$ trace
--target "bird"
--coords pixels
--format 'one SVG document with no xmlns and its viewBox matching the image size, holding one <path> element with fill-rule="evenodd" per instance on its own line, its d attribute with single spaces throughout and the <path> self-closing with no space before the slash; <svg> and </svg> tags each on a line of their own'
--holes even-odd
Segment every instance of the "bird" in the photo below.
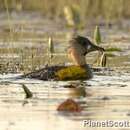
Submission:
<svg viewBox="0 0 130 130">
<path fill-rule="evenodd" d="M 77 65 L 82 66 L 86 64 L 86 60 L 85 56 L 89 53 L 95 51 L 100 51 L 102 54 L 105 50 L 105 49 L 94 44 L 87 38 L 79 35 L 77 35 L 73 37 L 72 38 L 69 42 L 68 53 L 69 58 L 72 60 L 75 65 Z"/>
<path fill-rule="evenodd" d="M 82 70 L 84 69 L 83 73 L 84 71 L 86 74 L 86 79 L 89 79 L 93 77 L 93 74 L 91 69 L 87 63 L 86 64 L 86 60 L 85 56 L 89 53 L 93 51 L 99 51 L 103 53 L 105 50 L 104 48 L 97 46 L 91 42 L 88 38 L 81 36 L 77 35 L 77 36 L 72 37 L 70 41 L 69 42 L 69 46 L 67 50 L 67 52 L 68 56 L 73 63 L 73 65 L 71 66 L 58 66 L 56 65 L 45 67 L 42 69 L 25 75 L 25 77 L 31 78 L 35 78 L 43 80 L 50 80 L 48 79 L 57 80 L 61 78 L 59 77 L 57 77 L 57 73 L 60 72 L 64 72 L 63 75 L 63 76 L 67 76 L 67 75 L 69 76 L 65 78 L 71 80 L 73 79 L 74 81 L 74 75 L 73 71 L 71 74 L 70 70 L 74 70 L 74 72 L 79 72 L 80 75 L 81 69 Z M 76 66 L 80 71 L 77 71 Z M 72 68 L 73 66 L 73 69 L 69 69 L 69 67 Z M 76 76 L 80 76 L 76 73 Z M 65 68 L 67 67 L 68 69 Z M 81 67 L 80 69 L 78 68 Z M 75 80 L 77 80 L 76 78 Z"/>
</svg>

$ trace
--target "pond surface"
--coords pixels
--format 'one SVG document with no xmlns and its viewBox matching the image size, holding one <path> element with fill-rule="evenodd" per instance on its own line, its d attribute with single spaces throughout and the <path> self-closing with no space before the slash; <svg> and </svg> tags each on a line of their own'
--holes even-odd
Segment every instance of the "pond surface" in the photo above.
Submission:
<svg viewBox="0 0 130 130">
<path fill-rule="evenodd" d="M 60 21 L 53 21 L 45 19 L 39 15 L 33 14 L 23 13 L 12 15 L 12 24 L 11 26 L 13 30 L 13 35 L 12 40 L 9 36 L 9 27 L 7 18 L 5 14 L 0 15 L 0 61 L 1 59 L 0 68 L 1 73 L 0 78 L 0 130 L 68 130 L 66 129 L 75 130 L 89 130 L 96 129 L 102 129 L 100 128 L 83 127 L 83 120 L 130 120 L 130 48 L 130 35 L 129 31 L 118 30 L 117 28 L 107 29 L 103 27 L 101 28 L 102 38 L 104 43 L 100 45 L 106 48 L 111 47 L 116 47 L 121 48 L 122 51 L 118 52 L 111 52 L 116 56 L 108 58 L 107 69 L 103 68 L 101 72 L 94 72 L 94 78 L 88 81 L 61 82 L 49 81 L 44 81 L 29 79 L 16 79 L 21 73 L 28 71 L 32 71 L 33 69 L 40 68 L 47 62 L 48 37 L 53 36 L 54 41 L 55 45 L 55 49 L 56 53 L 65 53 L 67 46 L 68 37 L 70 37 L 72 30 L 68 28 L 66 29 L 65 25 Z M 80 113 L 61 113 L 56 110 L 59 104 L 69 98 L 73 98 L 77 102 L 85 109 Z M 72 83 L 85 87 L 87 95 L 86 97 L 82 97 L 77 94 L 76 89 L 72 88 L 65 88 L 64 86 Z M 70 62 L 67 57 L 62 55 L 60 55 L 53 57 L 52 64 L 62 64 Z M 29 99 L 25 99 L 25 94 L 22 87 L 22 84 L 25 84 L 30 90 L 33 94 L 33 98 Z M 92 36 L 94 27 L 91 27 L 78 32 L 92 39 Z M 87 62 L 92 66 L 96 55 L 97 55 L 97 52 L 91 54 L 86 57 Z M 120 130 L 130 129 L 130 128 L 114 128 Z M 109 130 L 111 128 L 102 128 L 105 130 Z"/>
<path fill-rule="evenodd" d="M 75 130 L 96 129 L 98 128 L 83 127 L 83 120 L 129 120 L 130 118 L 130 73 L 124 73 L 123 75 L 120 73 L 116 73 L 112 76 L 113 71 L 108 74 L 104 75 L 95 75 L 93 79 L 82 83 L 86 89 L 87 95 L 86 97 L 80 97 L 74 93 L 76 93 L 74 88 L 64 88 L 64 86 L 73 82 L 61 82 L 45 81 L 26 79 L 15 79 L 18 75 L 13 74 L 3 75 L 0 76 L 0 84 L 1 82 L 0 89 L 1 90 L 0 97 L 0 130 L 29 130 L 27 129 L 35 130 L 43 129 L 50 130 L 54 129 L 55 130 L 64 130 L 68 129 Z M 81 113 L 61 113 L 56 110 L 59 104 L 69 98 L 73 98 L 76 101 L 80 103 L 84 108 Z M 33 94 L 33 98 L 29 99 L 25 99 L 25 94 L 22 88 L 23 83 L 28 87 Z M 80 81 L 75 81 L 76 85 L 80 83 Z"/>
</svg>

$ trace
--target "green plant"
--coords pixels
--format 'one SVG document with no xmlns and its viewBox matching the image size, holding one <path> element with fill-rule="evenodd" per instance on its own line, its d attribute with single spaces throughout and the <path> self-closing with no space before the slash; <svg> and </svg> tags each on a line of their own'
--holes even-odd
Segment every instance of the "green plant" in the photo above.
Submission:
<svg viewBox="0 0 130 130">
<path fill-rule="evenodd" d="M 29 90 L 27 86 L 24 85 L 26 84 L 22 84 L 22 87 L 25 93 L 25 98 L 32 98 L 33 96 L 32 92 Z"/>
<path fill-rule="evenodd" d="M 105 53 L 103 53 L 100 60 L 100 66 L 105 67 L 106 67 L 107 61 L 107 57 Z"/>
<path fill-rule="evenodd" d="M 117 48 L 111 47 L 113 48 L 107 48 L 106 51 L 108 52 L 112 52 L 116 51 L 117 52 L 121 52 L 122 51 L 121 48 Z"/>
<path fill-rule="evenodd" d="M 53 42 L 52 37 L 49 37 L 48 44 L 48 49 L 49 61 L 48 59 L 49 64 L 51 64 L 53 56 L 54 50 L 54 46 Z"/>
<path fill-rule="evenodd" d="M 100 44 L 101 42 L 101 37 L 99 25 L 98 27 L 97 25 L 94 31 L 94 41 L 96 44 Z"/>
</svg>

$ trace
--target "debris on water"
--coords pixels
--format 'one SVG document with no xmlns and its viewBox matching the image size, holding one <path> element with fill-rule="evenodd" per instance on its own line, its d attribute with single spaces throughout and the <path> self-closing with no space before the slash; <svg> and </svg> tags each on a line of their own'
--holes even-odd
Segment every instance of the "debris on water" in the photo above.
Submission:
<svg viewBox="0 0 130 130">
<path fill-rule="evenodd" d="M 52 37 L 49 37 L 48 44 L 48 53 L 50 60 L 53 58 L 54 48 L 53 41 Z"/>
<path fill-rule="evenodd" d="M 114 69 L 106 67 L 94 67 L 91 69 L 95 72 L 99 72 L 106 71 L 113 72 L 114 70 Z"/>
<path fill-rule="evenodd" d="M 106 67 L 107 61 L 107 57 L 104 52 L 101 57 L 100 64 L 101 67 Z"/>
<path fill-rule="evenodd" d="M 25 99 L 26 98 L 27 99 L 28 98 L 32 98 L 33 96 L 32 92 L 27 88 L 28 87 L 23 84 L 22 85 L 22 86 L 22 87 L 26 95 Z"/>
<path fill-rule="evenodd" d="M 105 96 L 101 99 L 104 100 L 110 100 L 110 98 L 106 96 Z"/>
<path fill-rule="evenodd" d="M 107 51 L 112 52 L 121 52 L 123 50 L 121 48 L 111 47 L 112 48 L 107 48 L 106 51 L 109 52 Z"/>
<path fill-rule="evenodd" d="M 126 87 L 128 85 L 124 84 L 122 85 L 118 86 L 120 87 Z"/>
<path fill-rule="evenodd" d="M 65 85 L 62 87 L 67 88 L 76 88 L 76 86 L 72 84 L 68 84 L 70 85 Z"/>
<path fill-rule="evenodd" d="M 68 99 L 62 103 L 58 106 L 57 111 L 61 111 L 74 112 L 81 112 L 82 110 L 81 106 L 76 102 L 75 101 L 71 99 Z"/>
</svg>

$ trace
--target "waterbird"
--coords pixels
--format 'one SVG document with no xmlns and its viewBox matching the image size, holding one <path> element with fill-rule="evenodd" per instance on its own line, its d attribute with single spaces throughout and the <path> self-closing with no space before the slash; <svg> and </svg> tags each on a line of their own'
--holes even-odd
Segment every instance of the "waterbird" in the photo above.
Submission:
<svg viewBox="0 0 130 130">
<path fill-rule="evenodd" d="M 68 55 L 71 60 L 72 60 L 75 65 L 77 65 L 82 66 L 86 64 L 86 60 L 85 56 L 89 53 L 95 51 L 100 51 L 103 55 L 103 53 L 105 50 L 105 49 L 94 44 L 87 38 L 79 35 L 77 35 L 73 37 L 72 38 L 69 42 L 70 46 L 68 48 Z"/>
<path fill-rule="evenodd" d="M 74 66 L 78 66 L 82 68 L 81 71 L 83 68 L 86 72 L 86 79 L 89 79 L 93 77 L 93 74 L 91 69 L 87 63 L 86 64 L 86 60 L 85 56 L 89 53 L 95 51 L 100 51 L 103 55 L 103 53 L 105 50 L 105 49 L 94 44 L 87 38 L 82 36 L 77 35 L 77 36 L 72 37 L 70 41 L 69 42 L 69 46 L 67 52 L 67 53 L 70 59 L 73 61 L 74 65 Z M 70 77 L 65 77 L 69 80 L 74 80 L 74 75 L 71 75 L 70 71 L 69 70 L 70 69 L 65 69 L 67 67 L 65 66 L 58 66 L 55 65 L 51 66 L 45 67 L 42 69 L 25 75 L 25 77 L 31 78 L 35 78 L 43 80 L 48 80 L 52 79 L 53 80 L 57 80 L 56 73 L 61 70 L 63 69 L 67 70 L 70 72 L 65 72 L 67 73 L 65 74 L 69 76 Z M 71 66 L 66 66 L 68 67 L 70 67 Z M 76 78 L 75 81 L 77 78 L 76 76 Z M 73 70 L 72 68 L 71 70 Z M 79 71 L 79 68 L 78 69 Z M 77 73 L 76 74 L 77 76 Z"/>
</svg>

